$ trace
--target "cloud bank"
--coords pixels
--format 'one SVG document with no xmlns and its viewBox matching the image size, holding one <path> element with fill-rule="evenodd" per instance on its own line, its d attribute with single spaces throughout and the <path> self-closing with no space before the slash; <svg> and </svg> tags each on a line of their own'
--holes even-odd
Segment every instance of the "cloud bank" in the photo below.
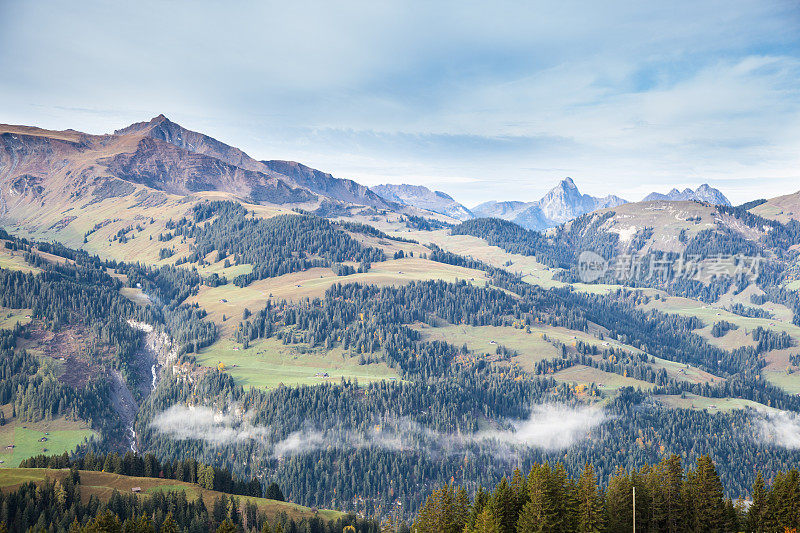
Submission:
<svg viewBox="0 0 800 533">
<path fill-rule="evenodd" d="M 536 405 L 532 410 L 530 418 L 526 420 L 512 423 L 513 428 L 505 431 L 490 431 L 480 432 L 472 439 L 479 442 L 493 442 L 511 446 L 535 447 L 547 450 L 556 450 L 568 448 L 578 441 L 588 436 L 592 429 L 598 426 L 607 420 L 606 414 L 600 408 L 588 407 L 572 408 L 564 405 L 556 404 Z"/>
</svg>

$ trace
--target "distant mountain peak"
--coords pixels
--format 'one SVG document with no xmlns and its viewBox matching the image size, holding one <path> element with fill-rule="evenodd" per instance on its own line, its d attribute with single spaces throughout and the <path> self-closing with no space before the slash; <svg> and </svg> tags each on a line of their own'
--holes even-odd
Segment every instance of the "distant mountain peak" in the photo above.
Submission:
<svg viewBox="0 0 800 533">
<path fill-rule="evenodd" d="M 646 196 L 642 201 L 699 201 L 715 205 L 725 205 L 729 206 L 732 204 L 722 192 L 706 183 L 704 183 L 694 190 L 687 188 L 680 192 L 677 188 L 672 188 L 669 192 L 665 194 L 654 192 Z"/>
<path fill-rule="evenodd" d="M 626 200 L 614 195 L 603 197 L 594 197 L 590 195 L 581 193 L 571 177 L 567 177 L 562 180 L 539 200 L 534 202 L 520 202 L 516 201 L 498 202 L 486 202 L 472 209 L 473 213 L 477 216 L 494 217 L 512 221 L 529 229 L 546 229 L 576 218 L 584 214 L 598 209 L 614 207 L 626 203 Z"/>
</svg>

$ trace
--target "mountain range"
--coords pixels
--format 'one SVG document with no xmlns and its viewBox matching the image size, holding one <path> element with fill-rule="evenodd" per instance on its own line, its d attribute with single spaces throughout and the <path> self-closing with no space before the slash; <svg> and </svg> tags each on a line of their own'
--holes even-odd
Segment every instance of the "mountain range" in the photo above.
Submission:
<svg viewBox="0 0 800 533">
<path fill-rule="evenodd" d="M 708 203 L 714 205 L 720 205 L 731 206 L 730 201 L 718 189 L 711 187 L 707 184 L 703 184 L 694 190 L 686 187 L 682 192 L 675 188 L 665 194 L 654 192 L 646 196 L 642 201 L 698 201 Z"/>
<path fill-rule="evenodd" d="M 614 207 L 628 202 L 617 196 L 611 195 L 603 197 L 597 197 L 580 193 L 572 178 L 566 178 L 539 200 L 533 202 L 511 201 L 492 201 L 483 203 L 470 210 L 478 217 L 494 217 L 512 221 L 528 229 L 543 229 L 550 228 L 573 219 L 583 214 L 604 208 Z"/>
<path fill-rule="evenodd" d="M 596 197 L 581 193 L 571 178 L 564 179 L 538 201 L 489 201 L 469 209 L 445 193 L 417 185 L 387 184 L 369 188 L 349 179 L 341 179 L 297 162 L 280 160 L 256 160 L 241 150 L 201 133 L 184 128 L 162 114 L 148 121 L 136 123 L 107 135 L 91 135 L 73 130 L 53 131 L 33 127 L 0 125 L 0 215 L 16 206 L 22 210 L 31 203 L 43 205 L 54 197 L 90 200 L 118 192 L 133 184 L 141 184 L 157 191 L 181 196 L 208 191 L 228 193 L 250 202 L 291 205 L 312 209 L 331 203 L 341 206 L 360 206 L 404 212 L 411 208 L 439 214 L 461 221 L 475 218 L 494 217 L 512 221 L 528 229 L 547 229 L 598 209 L 617 207 L 627 201 L 617 196 Z M 719 190 L 704 184 L 694 190 L 673 190 L 666 194 L 652 193 L 644 200 L 694 200 L 715 204 L 731 205 Z"/>
<path fill-rule="evenodd" d="M 429 487 L 467 481 L 474 487 L 499 483 L 504 469 L 553 457 L 564 463 L 560 479 L 582 475 L 591 460 L 611 488 L 618 457 L 660 458 L 665 450 L 688 459 L 701 452 L 726 457 L 712 491 L 748 495 L 759 464 L 772 479 L 799 462 L 800 450 L 759 434 L 784 434 L 788 419 L 769 420 L 766 413 L 800 412 L 800 368 L 793 354 L 800 343 L 800 304 L 796 289 L 800 235 L 789 221 L 800 211 L 798 194 L 726 208 L 708 185 L 640 202 L 582 194 L 568 177 L 536 202 L 490 202 L 469 210 L 445 193 L 411 185 L 365 186 L 292 161 L 255 159 L 240 150 L 158 116 L 106 135 L 0 125 L 0 364 L 5 460 L 69 477 L 73 465 L 88 488 L 104 487 L 101 470 L 113 470 L 122 490 L 184 487 L 196 495 L 223 488 L 244 498 L 237 525 L 262 523 L 253 506 L 257 496 L 292 500 L 308 510 L 260 502 L 272 510 L 339 518 L 329 507 L 383 519 L 389 513 L 405 520 L 442 508 L 424 504 Z M 64 513 L 57 524 L 69 523 L 78 508 L 52 504 L 75 480 L 43 475 L 41 489 L 20 488 L 19 501 L 34 493 L 43 500 L 10 530 L 27 530 L 47 505 Z M 241 508 L 220 498 L 198 507 L 191 527 L 213 531 L 224 510 Z M 739 276 L 736 284 L 723 273 L 760 264 L 768 268 L 769 276 Z M 635 256 L 654 269 L 628 274 L 619 259 Z M 736 266 L 716 262 L 722 252 L 746 254 Z M 697 269 L 666 260 L 696 254 Z M 678 492 L 695 496 L 697 473 Z M 411 214 L 461 222 L 449 228 Z M 542 233 L 526 231 L 509 220 L 534 228 L 557 227 Z"/>
<path fill-rule="evenodd" d="M 372 190 L 389 201 L 430 211 L 451 217 L 461 221 L 476 218 L 488 218 L 492 217 L 512 221 L 528 229 L 546 229 L 573 219 L 581 215 L 598 209 L 617 206 L 627 202 L 623 199 L 612 195 L 600 198 L 581 193 L 571 178 L 566 178 L 539 200 L 533 202 L 511 201 L 489 201 L 470 209 L 459 203 L 450 196 L 440 191 L 433 191 L 424 186 L 403 184 L 389 184 L 374 186 Z"/>
<path fill-rule="evenodd" d="M 242 151 L 201 133 L 189 130 L 160 115 L 149 121 L 136 123 L 107 135 L 90 135 L 73 130 L 53 131 L 25 126 L 0 125 L 0 214 L 17 205 L 46 202 L 55 197 L 90 200 L 98 194 L 108 194 L 108 190 L 128 186 L 118 183 L 141 184 L 157 191 L 184 196 L 196 192 L 216 191 L 231 194 L 251 202 L 316 206 L 324 200 L 387 209 L 397 208 L 356 181 L 338 178 L 295 162 L 255 160 Z"/>
</svg>

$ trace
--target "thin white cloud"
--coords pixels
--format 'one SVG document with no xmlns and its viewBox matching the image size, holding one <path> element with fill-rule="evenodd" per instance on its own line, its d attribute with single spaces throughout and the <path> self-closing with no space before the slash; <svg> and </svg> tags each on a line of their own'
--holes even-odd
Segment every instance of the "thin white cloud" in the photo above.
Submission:
<svg viewBox="0 0 800 533">
<path fill-rule="evenodd" d="M 764 442 L 791 449 L 800 449 L 800 414 L 784 411 L 761 414 L 756 420 L 757 426 L 759 430 L 759 436 Z"/>
<path fill-rule="evenodd" d="M 229 409 L 224 412 L 205 406 L 187 406 L 176 404 L 155 416 L 150 425 L 158 432 L 176 440 L 202 440 L 214 445 L 223 445 L 235 442 L 255 439 L 263 441 L 270 433 L 270 429 L 264 426 L 251 425 L 252 413 L 241 412 L 238 408 Z"/>
<path fill-rule="evenodd" d="M 358 449 L 368 447 L 375 447 L 396 450 L 408 449 L 433 454 L 459 454 L 475 446 L 492 449 L 493 453 L 507 457 L 512 457 L 521 450 L 527 448 L 536 448 L 552 451 L 565 449 L 590 436 L 592 430 L 609 419 L 603 410 L 595 407 L 574 407 L 558 404 L 543 404 L 532 407 L 529 419 L 507 422 L 508 429 L 483 430 L 472 434 L 445 434 L 424 427 L 408 419 L 382 421 L 363 432 L 338 429 L 322 430 L 309 427 L 293 433 L 273 447 L 273 456 L 301 455 L 316 450 L 330 448 Z"/>
<path fill-rule="evenodd" d="M 271 445 L 270 438 L 274 434 L 269 427 L 251 424 L 253 413 L 243 411 L 235 406 L 224 411 L 205 406 L 186 406 L 177 404 L 157 415 L 150 425 L 160 434 L 175 440 L 201 440 L 213 445 L 225 445 L 241 441 L 256 440 L 263 442 L 266 452 L 277 458 L 300 455 L 323 449 L 351 449 L 376 448 L 423 451 L 427 453 L 449 455 L 462 452 L 475 446 L 492 449 L 495 454 L 511 457 L 525 448 L 537 448 L 549 451 L 565 449 L 590 436 L 592 430 L 607 421 L 608 417 L 602 409 L 594 407 L 573 407 L 561 404 L 540 404 L 533 407 L 528 418 L 524 420 L 512 420 L 501 422 L 506 429 L 489 429 L 469 434 L 451 434 L 438 432 L 420 425 L 408 418 L 394 419 L 379 419 L 367 427 L 359 430 L 337 427 L 319 428 L 310 424 Z"/>
<path fill-rule="evenodd" d="M 474 439 L 479 442 L 484 441 L 506 444 L 512 446 L 534 447 L 549 450 L 564 449 L 589 436 L 591 430 L 605 422 L 608 418 L 602 409 L 594 407 L 586 407 L 574 408 L 563 405 L 536 405 L 532 410 L 529 419 L 522 421 L 516 421 L 512 424 L 513 429 L 502 431 L 487 431 L 478 433 Z"/>
</svg>

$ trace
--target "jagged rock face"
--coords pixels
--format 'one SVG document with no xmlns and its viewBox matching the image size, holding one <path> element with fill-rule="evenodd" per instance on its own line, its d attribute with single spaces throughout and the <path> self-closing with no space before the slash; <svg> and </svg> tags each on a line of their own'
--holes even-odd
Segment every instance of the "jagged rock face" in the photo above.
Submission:
<svg viewBox="0 0 800 533">
<path fill-rule="evenodd" d="M 30 210 L 41 207 L 46 200 L 53 181 L 57 183 L 70 172 L 70 156 L 80 160 L 86 150 L 87 142 L 76 136 L 57 136 L 52 138 L 36 134 L 37 130 L 33 128 L 16 127 L 6 131 L 0 130 L 0 217 L 17 208 Z M 75 183 L 73 191 L 85 188 L 85 179 L 77 172 L 72 178 Z"/>
<path fill-rule="evenodd" d="M 475 217 L 470 210 L 445 193 L 431 190 L 426 187 L 406 184 L 385 184 L 372 187 L 371 190 L 387 200 L 401 204 L 419 208 L 451 217 L 458 220 L 467 220 Z"/>
<path fill-rule="evenodd" d="M 722 192 L 715 188 L 710 187 L 708 184 L 703 184 L 695 190 L 695 195 L 698 200 L 713 204 L 714 205 L 731 205 L 730 201 L 726 198 Z"/>
<path fill-rule="evenodd" d="M 614 207 L 626 203 L 624 199 L 611 195 L 600 198 L 581 193 L 571 178 L 566 178 L 539 200 L 535 202 L 520 202 L 516 201 L 498 202 L 488 202 L 471 209 L 476 216 L 487 217 L 495 217 L 509 220 L 529 229 L 546 229 L 574 219 L 586 213 L 609 207 Z"/>
<path fill-rule="evenodd" d="M 703 184 L 695 190 L 687 188 L 682 191 L 674 188 L 666 194 L 658 193 L 652 193 L 645 197 L 642 201 L 699 201 L 709 203 L 713 205 L 723 205 L 730 206 L 731 204 L 721 191 L 712 187 L 707 184 Z"/>
<path fill-rule="evenodd" d="M 40 176 L 52 172 L 57 171 L 59 164 L 57 160 L 60 155 L 65 157 L 69 154 L 79 154 L 84 151 L 85 147 L 83 143 L 16 132 L 5 132 L 0 135 L 0 179 L 11 180 L 23 175 L 36 175 Z"/>
<path fill-rule="evenodd" d="M 328 174 L 291 161 L 257 161 L 242 151 L 201 133 L 188 130 L 160 115 L 149 121 L 133 124 L 110 135 L 95 136 L 69 130 L 60 132 L 22 126 L 0 126 L 0 192 L 0 199 L 5 206 L 9 196 L 40 195 L 42 187 L 50 193 L 72 198 L 91 197 L 92 190 L 113 178 L 144 185 L 163 192 L 181 195 L 202 191 L 217 191 L 230 193 L 247 200 L 280 204 L 318 202 L 358 204 L 383 209 L 393 209 L 399 207 L 352 180 L 334 178 Z"/>
</svg>

